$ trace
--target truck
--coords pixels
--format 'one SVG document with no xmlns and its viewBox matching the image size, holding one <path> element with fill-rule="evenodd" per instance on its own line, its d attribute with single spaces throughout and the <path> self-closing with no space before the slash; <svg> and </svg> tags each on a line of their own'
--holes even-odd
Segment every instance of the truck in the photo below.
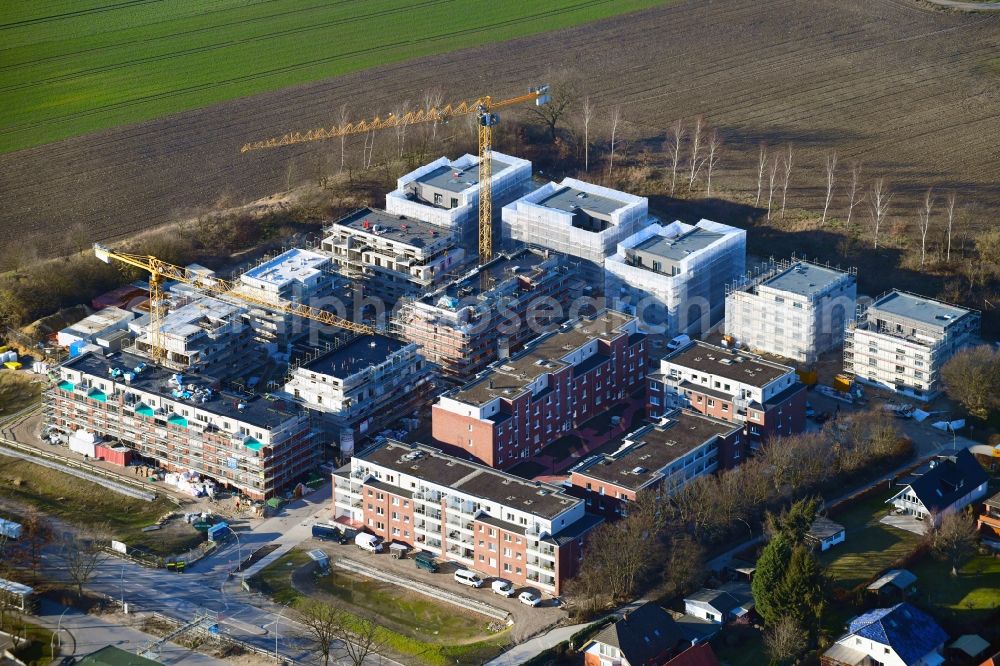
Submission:
<svg viewBox="0 0 1000 666">
<path fill-rule="evenodd" d="M 381 553 L 384 547 L 378 537 L 364 532 L 359 532 L 355 537 L 355 543 L 358 548 L 373 553 Z"/>
<path fill-rule="evenodd" d="M 343 544 L 347 543 L 347 537 L 339 528 L 331 526 L 319 524 L 312 524 L 312 537 L 318 539 L 328 541 L 332 541 Z"/>
<path fill-rule="evenodd" d="M 18 523 L 0 518 L 0 535 L 15 540 L 21 537 L 22 530 L 22 525 Z"/>
</svg>

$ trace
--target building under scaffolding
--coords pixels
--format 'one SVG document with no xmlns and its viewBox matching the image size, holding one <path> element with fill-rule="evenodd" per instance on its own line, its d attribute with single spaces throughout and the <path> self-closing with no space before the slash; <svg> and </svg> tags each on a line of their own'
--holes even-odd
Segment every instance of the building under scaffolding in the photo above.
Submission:
<svg viewBox="0 0 1000 666">
<path fill-rule="evenodd" d="M 607 258 L 605 265 L 605 293 L 610 307 L 637 316 L 642 331 L 659 333 L 672 337 L 682 333 L 698 337 L 706 332 L 724 316 L 726 286 L 745 271 L 746 232 L 741 229 L 702 219 L 694 226 L 677 221 L 667 225 L 651 224 L 620 242 L 617 253 Z"/>
<path fill-rule="evenodd" d="M 617 251 L 617 244 L 651 222 L 647 199 L 565 177 L 561 184 L 551 182 L 502 208 L 502 238 L 506 245 L 521 243 L 548 249 L 580 259 L 579 275 L 598 290 L 603 290 L 605 258 Z"/>
<path fill-rule="evenodd" d="M 772 262 L 751 278 L 742 277 L 727 287 L 725 314 L 725 332 L 743 346 L 758 351 L 777 355 L 807 364 L 815 363 L 821 354 L 842 345 L 845 325 L 856 307 L 856 269 L 845 270 L 804 261 L 786 261 Z"/>
<path fill-rule="evenodd" d="M 473 270 L 433 292 L 418 298 L 404 301 L 393 321 L 393 329 L 401 338 L 420 345 L 427 360 L 438 365 L 443 376 L 465 382 L 488 365 L 541 333 L 545 328 L 566 320 L 571 278 L 570 265 L 565 257 L 542 250 L 523 249 L 515 253 L 498 256 L 486 266 Z M 534 305 L 559 306 L 549 311 L 540 308 L 534 323 L 526 321 L 527 312 Z"/>
</svg>

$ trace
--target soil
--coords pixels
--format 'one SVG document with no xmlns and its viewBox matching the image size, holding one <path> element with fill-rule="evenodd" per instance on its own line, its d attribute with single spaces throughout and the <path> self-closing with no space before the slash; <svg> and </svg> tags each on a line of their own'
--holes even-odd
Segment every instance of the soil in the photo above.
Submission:
<svg viewBox="0 0 1000 666">
<path fill-rule="evenodd" d="M 315 144 L 242 155 L 237 151 L 243 142 L 330 123 L 344 102 L 357 117 L 383 111 L 404 99 L 421 99 L 425 90 L 442 86 L 448 98 L 515 93 L 565 67 L 577 71 L 599 114 L 591 133 L 601 135 L 609 107 L 620 104 L 630 138 L 658 148 L 665 128 L 676 118 L 703 114 L 727 141 L 716 176 L 719 186 L 745 195 L 755 189 L 755 162 L 758 143 L 795 142 L 795 170 L 789 192 L 789 206 L 809 207 L 822 197 L 824 155 L 836 147 L 842 164 L 863 160 L 866 176 L 885 171 L 898 193 L 892 207 L 915 214 L 920 193 L 928 186 L 958 190 L 961 202 L 977 201 L 979 220 L 994 219 L 1000 204 L 1000 92 L 1000 16 L 936 10 L 915 0 L 716 0 L 690 0 L 573 29 L 416 60 L 248 98 L 0 156 L 0 190 L 5 194 L 0 223 L 7 248 L 34 247 L 43 257 L 92 240 L 110 240 L 204 210 L 223 197 L 243 203 L 332 171 L 339 165 L 339 144 Z M 449 131 L 467 134 L 457 123 Z"/>
</svg>

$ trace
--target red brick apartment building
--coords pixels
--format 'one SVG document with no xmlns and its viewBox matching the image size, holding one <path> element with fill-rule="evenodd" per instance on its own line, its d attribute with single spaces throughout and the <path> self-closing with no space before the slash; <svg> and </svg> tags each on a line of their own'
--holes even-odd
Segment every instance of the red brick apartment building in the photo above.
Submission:
<svg viewBox="0 0 1000 666">
<path fill-rule="evenodd" d="M 522 353 L 493 365 L 469 384 L 444 394 L 432 408 L 432 434 L 437 441 L 495 468 L 506 469 L 532 456 L 576 426 L 601 413 L 642 385 L 647 368 L 647 340 L 637 329 L 637 320 L 629 315 L 606 310 L 589 317 L 572 321 L 529 345 Z"/>
<path fill-rule="evenodd" d="M 679 408 L 690 409 L 718 419 L 742 424 L 751 448 L 755 448 L 772 436 L 798 433 L 805 429 L 806 389 L 799 381 L 794 369 L 743 351 L 728 349 L 698 341 L 689 344 L 662 359 L 659 371 L 649 376 L 647 406 L 650 417 L 655 418 L 667 411 Z"/>
<path fill-rule="evenodd" d="M 615 452 L 588 457 L 570 470 L 571 494 L 584 498 L 588 511 L 611 517 L 625 515 L 627 502 L 634 501 L 639 491 L 663 489 L 672 493 L 693 479 L 737 466 L 745 456 L 742 426 L 686 410 L 675 410 L 661 417 L 658 423 L 645 426 L 621 438 Z"/>
<path fill-rule="evenodd" d="M 527 481 L 480 464 L 456 458 L 431 447 L 390 441 L 366 449 L 333 474 L 334 510 L 337 521 L 368 531 L 390 542 L 403 543 L 474 570 L 488 577 L 504 578 L 519 586 L 530 586 L 555 596 L 561 593 L 563 583 L 575 574 L 586 534 L 603 520 L 585 512 L 584 502 L 551 485 Z"/>
</svg>

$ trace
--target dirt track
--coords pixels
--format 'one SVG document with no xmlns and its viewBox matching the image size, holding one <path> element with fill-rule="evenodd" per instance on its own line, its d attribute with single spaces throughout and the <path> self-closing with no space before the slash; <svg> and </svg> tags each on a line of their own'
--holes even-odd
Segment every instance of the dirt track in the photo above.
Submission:
<svg viewBox="0 0 1000 666">
<path fill-rule="evenodd" d="M 6 246 L 30 242 L 44 255 L 62 249 L 64 235 L 86 229 L 93 239 L 109 239 L 169 221 L 227 196 L 246 201 L 277 190 L 316 173 L 317 163 L 340 148 L 322 144 L 240 156 L 238 148 L 244 141 L 327 123 L 345 101 L 356 115 L 386 110 L 401 99 L 419 100 L 425 90 L 440 85 L 448 98 L 519 92 L 526 85 L 541 81 L 550 70 L 571 67 L 584 74 L 593 101 L 605 110 L 617 102 L 640 135 L 655 137 L 675 118 L 703 114 L 726 134 L 728 147 L 716 177 L 723 186 L 747 186 L 757 143 L 792 141 L 799 147 L 795 160 L 803 170 L 788 197 L 797 206 L 820 187 L 822 152 L 837 146 L 841 160 L 863 159 L 867 173 L 885 169 L 898 187 L 958 187 L 964 200 L 981 202 L 988 220 L 1000 212 L 1000 62 L 1000 16 L 930 10 L 910 0 L 689 0 L 669 6 L 547 35 L 385 67 L 0 156 L 0 226 Z M 903 195 L 894 202 L 901 210 L 910 205 Z"/>
</svg>

